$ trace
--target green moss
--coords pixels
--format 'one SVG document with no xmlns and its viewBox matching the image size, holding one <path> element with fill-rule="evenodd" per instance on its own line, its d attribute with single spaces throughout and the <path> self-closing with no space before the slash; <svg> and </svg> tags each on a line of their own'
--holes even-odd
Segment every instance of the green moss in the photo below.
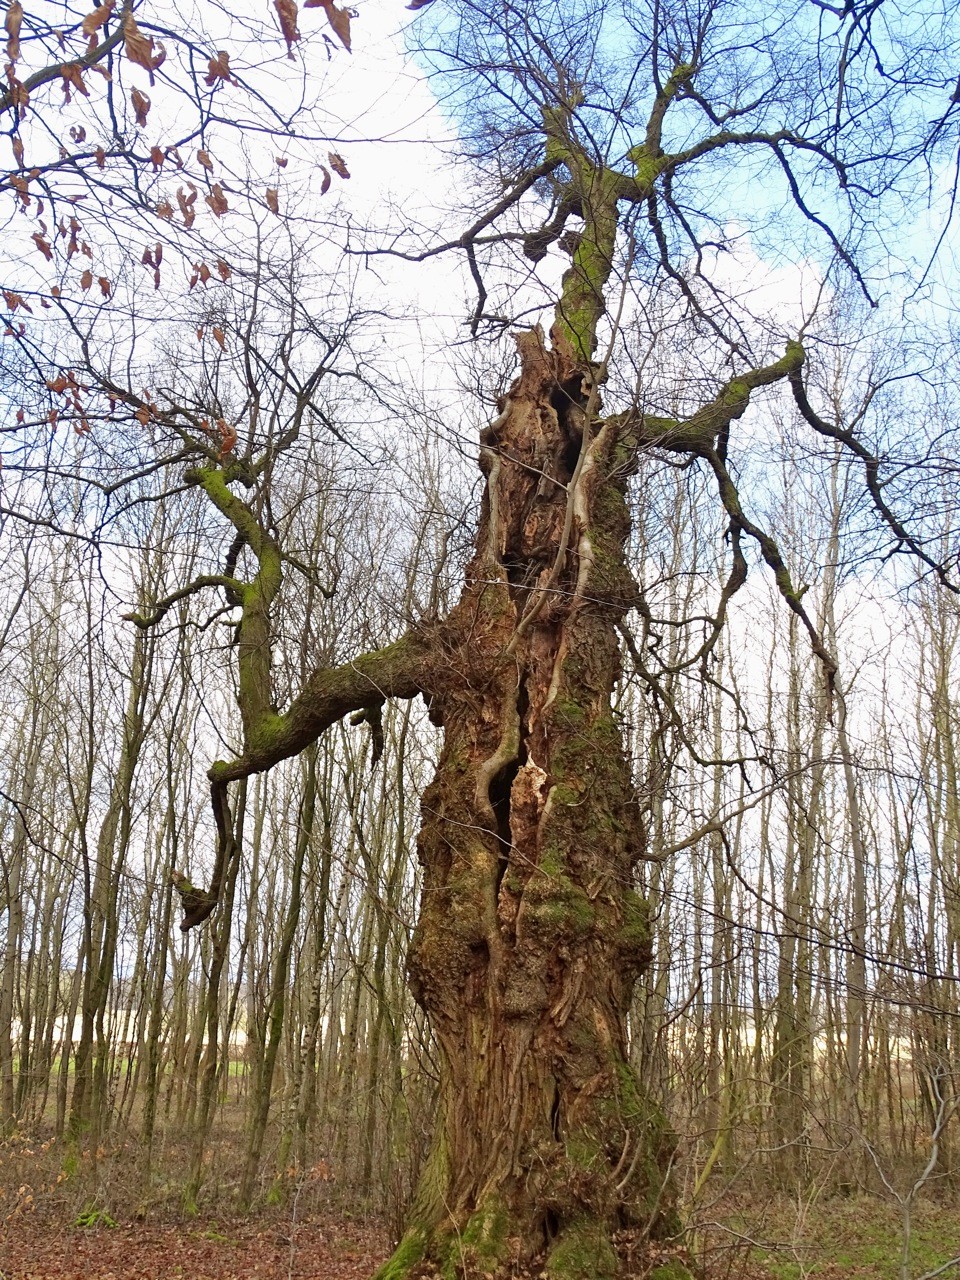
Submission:
<svg viewBox="0 0 960 1280">
<path fill-rule="evenodd" d="M 407 1231 L 389 1259 L 376 1273 L 372 1280 L 404 1280 L 412 1270 L 423 1258 L 426 1251 L 428 1239 L 427 1233 L 423 1228 L 413 1227 Z"/>
<path fill-rule="evenodd" d="M 622 921 L 618 940 L 622 949 L 633 952 L 649 947 L 651 939 L 649 903 L 639 893 L 628 889 L 621 896 Z"/>
<path fill-rule="evenodd" d="M 547 1258 L 544 1270 L 549 1280 L 611 1280 L 617 1270 L 617 1260 L 606 1229 L 599 1220 L 584 1217 L 565 1228 Z"/>
<path fill-rule="evenodd" d="M 491 1272 L 497 1268 L 506 1253 L 509 1224 L 509 1217 L 502 1203 L 498 1199 L 493 1199 L 472 1214 L 459 1241 L 454 1242 L 458 1254 L 462 1254 L 464 1260 L 473 1265 L 482 1273 Z"/>
<path fill-rule="evenodd" d="M 586 937 L 594 930 L 596 915 L 595 909 L 587 894 L 560 869 L 565 865 L 558 850 L 547 848 L 537 872 L 528 883 L 523 894 L 525 927 L 527 931 L 554 940 Z"/>
</svg>

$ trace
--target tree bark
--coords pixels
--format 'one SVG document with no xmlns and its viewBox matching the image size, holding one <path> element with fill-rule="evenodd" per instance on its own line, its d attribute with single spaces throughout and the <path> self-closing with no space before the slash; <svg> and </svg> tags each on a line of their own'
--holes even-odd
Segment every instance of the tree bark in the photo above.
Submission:
<svg viewBox="0 0 960 1280">
<path fill-rule="evenodd" d="M 406 1235 L 379 1280 L 408 1276 L 426 1257 L 457 1275 L 488 1274 L 540 1256 L 548 1276 L 612 1277 L 618 1266 L 615 1232 L 669 1230 L 673 1221 L 667 1181 L 672 1145 L 663 1118 L 628 1064 L 625 1021 L 635 982 L 651 957 L 646 905 L 633 888 L 633 868 L 645 849 L 630 772 L 610 700 L 621 668 L 615 628 L 637 596 L 623 553 L 630 524 L 624 495 L 628 465 L 618 446 L 621 424 L 591 422 L 590 371 L 559 333 L 550 349 L 538 330 L 518 337 L 522 371 L 481 443 L 487 485 L 475 551 L 460 602 L 445 623 L 443 651 L 426 680 L 431 718 L 445 729 L 436 777 L 423 796 L 419 855 L 424 871 L 421 911 L 408 961 L 414 995 L 430 1017 L 443 1065 L 437 1134 Z"/>
</svg>

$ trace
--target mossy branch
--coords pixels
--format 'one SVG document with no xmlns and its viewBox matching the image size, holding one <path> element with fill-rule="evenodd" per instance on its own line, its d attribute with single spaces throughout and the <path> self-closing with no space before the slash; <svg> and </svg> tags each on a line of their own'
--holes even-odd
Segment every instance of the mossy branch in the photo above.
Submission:
<svg viewBox="0 0 960 1280">
<path fill-rule="evenodd" d="M 247 586 L 237 579 L 227 575 L 200 575 L 194 581 L 157 601 L 150 612 L 144 613 L 133 611 L 121 615 L 123 620 L 131 622 L 141 630 L 146 630 L 160 622 L 173 606 L 183 600 L 209 587 L 221 587 L 234 595 L 241 603 Z"/>
</svg>

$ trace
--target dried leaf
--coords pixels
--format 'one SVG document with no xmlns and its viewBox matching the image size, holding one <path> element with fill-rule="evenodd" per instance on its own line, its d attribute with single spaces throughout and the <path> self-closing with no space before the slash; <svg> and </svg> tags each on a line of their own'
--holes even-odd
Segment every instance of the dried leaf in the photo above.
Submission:
<svg viewBox="0 0 960 1280">
<path fill-rule="evenodd" d="M 7 56 L 10 62 L 14 64 L 19 56 L 20 46 L 19 38 L 23 14 L 23 9 L 20 0 L 13 0 L 8 8 L 4 25 L 8 36 L 7 45 Z"/>
<path fill-rule="evenodd" d="M 68 63 L 61 66 L 60 70 L 62 78 L 62 89 L 67 103 L 71 103 L 71 87 L 76 88 L 84 97 L 89 97 L 89 92 L 82 78 L 82 69 L 79 63 Z"/>
<path fill-rule="evenodd" d="M 204 329 L 200 326 L 196 331 L 197 340 L 201 342 L 203 341 L 204 333 Z"/>
<path fill-rule="evenodd" d="M 164 163 L 165 157 L 164 151 L 158 146 L 152 146 L 150 153 L 150 158 L 154 167 L 154 172 L 158 172 Z"/>
<path fill-rule="evenodd" d="M 276 162 L 279 168 L 283 169 L 287 167 L 288 163 L 288 158 L 284 157 L 277 157 Z"/>
<path fill-rule="evenodd" d="M 231 277 L 232 273 L 230 266 L 225 260 L 217 258 L 217 271 L 224 282 Z"/>
<path fill-rule="evenodd" d="M 223 352 L 225 349 L 225 335 L 222 329 L 218 326 L 214 326 L 212 330 L 213 336 Z"/>
<path fill-rule="evenodd" d="M 12 148 L 15 159 L 19 167 L 23 168 L 24 147 L 23 143 L 19 135 L 15 135 L 12 139 Z"/>
<path fill-rule="evenodd" d="M 196 202 L 198 193 L 192 183 L 188 183 L 189 194 L 185 194 L 182 188 L 177 189 L 177 198 L 184 224 L 188 228 L 192 227 L 196 217 L 194 206 Z"/>
<path fill-rule="evenodd" d="M 274 0 L 274 6 L 278 14 L 282 34 L 287 44 L 289 58 L 293 59 L 292 45 L 301 38 L 297 26 L 298 7 L 294 0 Z"/>
<path fill-rule="evenodd" d="M 351 51 L 351 36 L 350 31 L 351 15 L 349 10 L 340 8 L 331 0 L 305 0 L 304 8 L 321 7 L 325 9 L 328 22 L 340 41 L 347 50 Z"/>
<path fill-rule="evenodd" d="M 228 424 L 225 419 L 219 418 L 216 425 L 221 438 L 221 460 L 232 452 L 238 442 L 238 437 L 236 429 L 232 424 Z"/>
<path fill-rule="evenodd" d="M 138 89 L 134 88 L 131 92 L 130 98 L 135 114 L 137 124 L 142 127 L 146 125 L 147 120 L 147 116 L 151 106 L 151 101 L 149 97 Z"/>
<path fill-rule="evenodd" d="M 221 50 L 216 56 L 209 59 L 208 68 L 208 73 L 204 78 L 206 84 L 211 87 L 219 80 L 233 84 L 237 84 L 231 74 L 229 64 L 229 53 Z"/>
<path fill-rule="evenodd" d="M 137 410 L 135 414 L 135 418 L 144 428 L 150 424 L 152 414 L 150 408 L 145 405 L 141 405 Z"/>
<path fill-rule="evenodd" d="M 325 166 L 321 165 L 319 167 L 323 175 L 320 192 L 321 195 L 326 194 L 331 185 L 332 179 L 330 173 Z"/>
<path fill-rule="evenodd" d="M 147 37 L 139 29 L 131 9 L 124 13 L 123 23 L 124 47 L 127 58 L 132 62 L 141 66 L 149 72 L 151 86 L 154 82 L 154 72 L 165 61 L 166 53 L 163 43 L 158 43 L 156 52 L 154 52 L 154 41 L 152 37 Z"/>
<path fill-rule="evenodd" d="M 115 7 L 115 0 L 105 0 L 105 3 L 101 4 L 90 14 L 84 20 L 81 28 L 84 35 L 89 37 L 94 35 L 105 23 Z"/>
<path fill-rule="evenodd" d="M 205 198 L 206 202 L 216 216 L 221 217 L 224 213 L 228 211 L 229 207 L 220 183 L 214 183 L 210 192 Z"/>
<path fill-rule="evenodd" d="M 208 152 L 200 148 L 197 152 L 197 157 L 198 161 L 202 167 L 211 172 L 213 168 L 213 162 Z"/>
<path fill-rule="evenodd" d="M 94 154 L 97 165 L 102 170 L 105 166 L 106 154 L 104 149 L 101 147 L 97 147 Z"/>
<path fill-rule="evenodd" d="M 49 243 L 41 233 L 35 232 L 32 237 L 38 248 L 47 260 L 51 261 L 53 257 L 52 249 Z"/>
<path fill-rule="evenodd" d="M 196 265 L 196 269 L 199 280 L 201 283 L 206 284 L 212 276 L 212 272 L 206 263 L 202 262 Z"/>
<path fill-rule="evenodd" d="M 267 206 L 273 214 L 278 214 L 279 210 L 278 189 L 270 187 L 266 189 L 265 197 Z"/>
<path fill-rule="evenodd" d="M 98 283 L 103 297 L 108 298 L 111 296 L 112 288 L 111 284 L 108 278 L 102 276 L 98 278 Z"/>
<path fill-rule="evenodd" d="M 350 175 L 345 162 L 338 153 L 328 152 L 328 160 L 332 168 L 342 179 L 349 179 Z"/>
<path fill-rule="evenodd" d="M 69 135 L 72 141 L 78 145 L 83 143 L 86 139 L 86 129 L 82 126 L 72 126 L 69 132 Z"/>
<path fill-rule="evenodd" d="M 172 219 L 173 215 L 173 208 L 169 200 L 163 199 L 158 203 L 156 211 L 157 216 L 162 219 L 168 221 Z"/>
</svg>

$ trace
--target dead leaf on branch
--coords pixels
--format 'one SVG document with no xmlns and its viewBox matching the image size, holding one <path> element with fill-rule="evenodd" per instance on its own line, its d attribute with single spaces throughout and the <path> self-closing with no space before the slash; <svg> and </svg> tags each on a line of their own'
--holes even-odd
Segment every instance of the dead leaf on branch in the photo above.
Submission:
<svg viewBox="0 0 960 1280">
<path fill-rule="evenodd" d="M 97 31 L 103 26 L 110 16 L 114 9 L 116 0 L 107 0 L 84 18 L 81 29 L 84 35 L 88 37 L 94 36 Z"/>
<path fill-rule="evenodd" d="M 154 172 L 158 172 L 164 163 L 165 157 L 164 151 L 158 146 L 152 146 L 150 153 L 150 158 L 154 168 Z"/>
<path fill-rule="evenodd" d="M 151 106 L 151 101 L 149 97 L 138 89 L 135 88 L 131 90 L 130 98 L 135 114 L 137 124 L 142 127 L 146 125 L 147 121 L 147 116 Z"/>
<path fill-rule="evenodd" d="M 157 43 L 154 53 L 154 38 L 145 36 L 140 30 L 131 10 L 127 10 L 123 16 L 124 48 L 127 58 L 132 62 L 148 71 L 151 85 L 154 85 L 154 72 L 165 62 L 166 50 L 162 43 Z"/>
<path fill-rule="evenodd" d="M 82 69 L 79 63 L 70 63 L 61 66 L 62 88 L 67 105 L 71 102 L 71 89 L 75 87 L 82 96 L 89 97 L 89 91 L 82 78 Z"/>
<path fill-rule="evenodd" d="M 325 195 L 330 188 L 332 180 L 330 172 L 321 164 L 319 167 L 323 176 L 321 184 L 320 194 Z"/>
<path fill-rule="evenodd" d="M 194 207 L 198 194 L 197 189 L 192 183 L 188 183 L 189 192 L 185 194 L 182 188 L 177 189 L 177 200 L 185 227 L 189 228 L 193 225 L 196 215 Z"/>
<path fill-rule="evenodd" d="M 208 171 L 212 171 L 214 166 L 211 158 L 208 152 L 203 149 L 198 149 L 197 154 L 197 159 L 201 166 Z"/>
<path fill-rule="evenodd" d="M 215 57 L 209 58 L 208 72 L 204 79 L 205 83 L 212 88 L 219 80 L 234 85 L 238 83 L 232 75 L 229 66 L 229 52 L 220 50 Z"/>
<path fill-rule="evenodd" d="M 211 209 L 215 216 L 221 217 L 228 211 L 229 206 L 221 186 L 218 182 L 211 187 L 210 193 L 205 197 L 205 201 Z"/>
<path fill-rule="evenodd" d="M 330 152 L 328 155 L 328 160 L 332 169 L 343 179 L 350 179 L 350 174 L 346 164 L 342 157 L 337 153 Z"/>
<path fill-rule="evenodd" d="M 278 189 L 270 187 L 266 189 L 265 197 L 267 206 L 273 214 L 279 214 L 279 208 Z"/>
<path fill-rule="evenodd" d="M 47 261 L 52 261 L 53 255 L 51 247 L 49 243 L 41 233 L 36 232 L 31 236 L 35 243 Z"/>
<path fill-rule="evenodd" d="M 325 9 L 328 22 L 347 52 L 351 50 L 351 35 L 350 28 L 352 13 L 351 9 L 339 8 L 332 0 L 305 0 L 304 8 L 310 8 L 321 7 Z"/>
<path fill-rule="evenodd" d="M 23 9 L 20 0 L 13 0 L 7 11 L 4 25 L 8 36 L 7 45 L 7 56 L 12 65 L 19 57 L 20 47 L 19 38 L 23 14 Z"/>
<path fill-rule="evenodd" d="M 289 59 L 294 60 L 292 48 L 294 43 L 301 39 L 297 26 L 298 7 L 294 0 L 274 0 L 274 6 L 277 12 L 283 37 L 287 45 Z"/>
<path fill-rule="evenodd" d="M 156 210 L 157 216 L 163 220 L 168 221 L 172 220 L 173 214 L 173 208 L 169 200 L 163 199 L 158 204 Z"/>
</svg>

